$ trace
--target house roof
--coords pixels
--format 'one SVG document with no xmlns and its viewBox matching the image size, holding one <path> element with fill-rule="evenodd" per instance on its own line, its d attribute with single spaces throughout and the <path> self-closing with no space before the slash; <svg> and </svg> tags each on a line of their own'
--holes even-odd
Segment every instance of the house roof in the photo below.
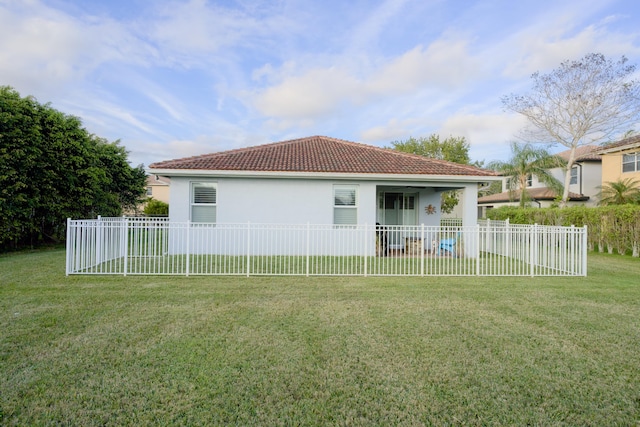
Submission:
<svg viewBox="0 0 640 427">
<path fill-rule="evenodd" d="M 640 148 L 640 135 L 635 135 L 614 143 L 608 144 L 602 147 L 600 147 L 599 154 L 604 154 L 622 151 L 629 149 Z"/>
<path fill-rule="evenodd" d="M 507 191 L 478 198 L 478 204 L 494 203 L 498 203 L 514 201 L 520 201 L 519 192 L 516 191 L 512 192 Z M 528 188 L 526 190 L 531 200 L 555 200 L 558 196 L 553 190 L 545 187 L 540 187 L 538 188 Z M 570 192 L 569 195 L 569 201 L 586 201 L 590 197 Z"/>
<path fill-rule="evenodd" d="M 169 186 L 170 184 L 170 178 L 157 175 L 148 175 L 147 177 L 146 184 L 147 186 L 151 186 L 155 185 L 160 186 Z"/>
<path fill-rule="evenodd" d="M 584 145 L 576 148 L 574 156 L 575 156 L 574 162 L 587 162 L 585 161 L 601 162 L 602 160 L 599 151 L 603 148 L 596 145 Z M 558 156 L 567 161 L 569 160 L 570 150 L 566 150 L 556 154 Z"/>
<path fill-rule="evenodd" d="M 288 172 L 344 173 L 367 174 L 394 174 L 480 176 L 492 177 L 497 176 L 495 172 L 474 167 L 401 152 L 324 136 L 313 136 L 303 138 L 179 159 L 157 162 L 150 165 L 150 169 L 175 170 Z"/>
</svg>

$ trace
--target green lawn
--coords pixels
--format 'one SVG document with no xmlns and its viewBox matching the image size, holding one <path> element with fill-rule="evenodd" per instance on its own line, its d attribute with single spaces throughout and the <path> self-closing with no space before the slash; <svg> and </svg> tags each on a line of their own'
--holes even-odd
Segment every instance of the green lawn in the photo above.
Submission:
<svg viewBox="0 0 640 427">
<path fill-rule="evenodd" d="M 64 276 L 64 251 L 56 250 L 0 256 L 0 425 L 530 425 L 640 425 L 640 259 L 600 254 L 589 255 L 589 277 L 565 278 L 452 278 L 194 277 L 144 277 Z"/>
</svg>

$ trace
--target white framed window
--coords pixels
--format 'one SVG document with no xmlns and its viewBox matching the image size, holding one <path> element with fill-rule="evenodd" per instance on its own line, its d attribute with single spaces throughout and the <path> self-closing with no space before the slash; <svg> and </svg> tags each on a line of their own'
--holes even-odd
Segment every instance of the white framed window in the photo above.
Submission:
<svg viewBox="0 0 640 427">
<path fill-rule="evenodd" d="M 153 192 L 153 188 L 150 186 L 148 186 L 146 191 L 146 195 L 148 196 L 152 196 Z"/>
<path fill-rule="evenodd" d="M 217 183 L 197 182 L 191 182 L 191 221 L 201 223 L 215 223 L 217 220 Z"/>
<path fill-rule="evenodd" d="M 357 224 L 357 198 L 358 188 L 354 185 L 334 185 L 333 191 L 334 221 L 334 225 L 353 225 Z"/>
<path fill-rule="evenodd" d="M 570 185 L 573 185 L 578 183 L 578 167 L 572 167 L 571 172 L 570 181 Z"/>
<path fill-rule="evenodd" d="M 533 183 L 533 176 L 532 174 L 528 174 L 526 180 L 526 187 L 532 187 Z"/>
<path fill-rule="evenodd" d="M 630 154 L 624 154 L 622 162 L 622 172 L 636 172 L 640 171 L 640 153 L 632 153 Z"/>
</svg>

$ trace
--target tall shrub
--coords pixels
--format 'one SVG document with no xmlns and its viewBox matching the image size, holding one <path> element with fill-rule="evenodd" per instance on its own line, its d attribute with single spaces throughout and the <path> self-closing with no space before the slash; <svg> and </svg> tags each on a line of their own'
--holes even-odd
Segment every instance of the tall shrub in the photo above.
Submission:
<svg viewBox="0 0 640 427">
<path fill-rule="evenodd" d="M 577 227 L 587 226 L 587 239 L 589 251 L 597 248 L 602 253 L 605 249 L 610 253 L 616 252 L 620 254 L 625 254 L 629 252 L 635 257 L 640 256 L 640 205 L 619 205 L 617 206 L 590 207 L 578 206 L 561 209 L 557 208 L 548 208 L 544 209 L 534 208 L 503 207 L 487 211 L 487 218 L 494 220 L 508 220 L 513 224 L 533 224 L 563 226 L 575 225 Z"/>
</svg>

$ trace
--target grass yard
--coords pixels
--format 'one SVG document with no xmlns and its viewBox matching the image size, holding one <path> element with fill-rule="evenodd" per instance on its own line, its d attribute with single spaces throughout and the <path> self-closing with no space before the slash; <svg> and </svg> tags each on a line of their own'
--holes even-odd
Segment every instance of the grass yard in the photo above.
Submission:
<svg viewBox="0 0 640 427">
<path fill-rule="evenodd" d="M 640 425 L 640 260 L 604 254 L 589 255 L 589 277 L 568 278 L 414 277 L 410 278 L 203 277 L 64 276 L 64 250 L 0 255 L 0 425 L 268 425 Z"/>
</svg>

